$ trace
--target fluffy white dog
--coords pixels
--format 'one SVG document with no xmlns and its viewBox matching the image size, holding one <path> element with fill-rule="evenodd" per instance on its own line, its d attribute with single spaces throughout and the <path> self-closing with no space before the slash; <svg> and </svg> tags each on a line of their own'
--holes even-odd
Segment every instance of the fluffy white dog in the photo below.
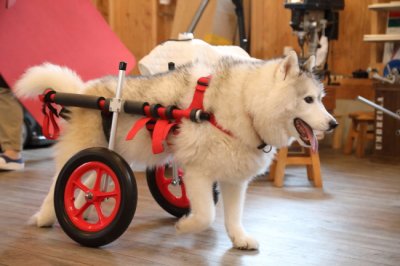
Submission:
<svg viewBox="0 0 400 266">
<path fill-rule="evenodd" d="M 133 140 L 125 142 L 125 137 L 133 124 L 140 116 L 120 113 L 115 151 L 124 157 L 128 163 L 138 163 L 150 166 L 161 165 L 174 159 L 183 169 L 185 174 L 184 180 L 187 194 L 191 204 L 191 213 L 177 221 L 176 230 L 180 233 L 199 232 L 210 226 L 216 216 L 211 186 L 218 181 L 223 200 L 226 230 L 235 247 L 241 249 L 258 249 L 258 243 L 253 237 L 247 234 L 241 223 L 246 189 L 249 181 L 255 176 L 265 171 L 273 158 L 275 147 L 270 153 L 265 153 L 259 148 L 265 144 L 279 148 L 287 145 L 290 139 L 294 138 L 303 146 L 316 148 L 316 139 L 313 131 L 330 131 L 337 125 L 336 121 L 326 110 L 321 101 L 324 94 L 323 85 L 310 73 L 316 61 L 312 56 L 300 69 L 297 56 L 293 51 L 286 58 L 268 61 L 238 60 L 227 57 L 221 58 L 216 65 L 210 66 L 199 62 L 179 67 L 173 71 L 146 77 L 126 77 L 122 95 L 123 99 L 168 105 L 175 105 L 182 109 L 187 108 L 192 100 L 197 80 L 204 75 L 212 75 L 209 86 L 204 95 L 204 110 L 215 115 L 219 129 L 208 122 L 194 123 L 184 118 L 180 125 L 179 134 L 168 136 L 169 145 L 164 153 L 153 155 L 151 147 L 151 138 L 146 130 L 139 131 Z M 113 98 L 118 78 L 110 76 L 84 83 L 74 72 L 66 68 L 49 64 L 30 68 L 16 85 L 16 91 L 19 96 L 36 97 L 46 88 L 52 88 L 59 92 L 72 92 Z M 100 112 L 82 108 L 71 108 L 71 119 L 65 123 L 63 133 L 55 148 L 57 173 L 71 156 L 87 147 L 102 146 L 107 147 L 107 141 L 103 133 Z M 53 201 L 54 183 L 39 211 L 34 217 L 34 221 L 37 226 L 50 226 L 56 221 Z"/>
</svg>

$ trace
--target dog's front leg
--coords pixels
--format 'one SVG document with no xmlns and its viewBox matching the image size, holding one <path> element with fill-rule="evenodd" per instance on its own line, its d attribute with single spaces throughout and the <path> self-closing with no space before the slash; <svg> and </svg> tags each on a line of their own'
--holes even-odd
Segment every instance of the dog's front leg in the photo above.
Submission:
<svg viewBox="0 0 400 266">
<path fill-rule="evenodd" d="M 190 201 L 190 205 L 191 211 L 189 215 L 181 218 L 176 225 L 176 229 L 178 233 L 194 233 L 202 231 L 209 227 L 215 218 L 215 208 L 213 198 L 213 179 L 202 174 L 201 171 L 187 169 L 186 167 L 184 181 L 187 195 Z"/>
<path fill-rule="evenodd" d="M 246 190 L 247 188 L 247 182 L 229 183 L 231 182 L 220 182 L 220 188 L 223 199 L 225 222 L 225 226 L 228 234 L 235 248 L 249 250 L 258 249 L 258 242 L 252 237 L 247 234 L 244 229 L 242 225 L 242 216 Z"/>
<path fill-rule="evenodd" d="M 53 225 L 56 219 L 55 211 L 54 206 L 54 191 L 55 185 L 57 178 L 58 175 L 56 175 L 53 180 L 53 182 L 51 186 L 47 195 L 42 203 L 42 204 L 39 211 L 32 216 L 29 221 L 30 224 L 33 224 L 39 227 L 48 227 Z"/>
</svg>

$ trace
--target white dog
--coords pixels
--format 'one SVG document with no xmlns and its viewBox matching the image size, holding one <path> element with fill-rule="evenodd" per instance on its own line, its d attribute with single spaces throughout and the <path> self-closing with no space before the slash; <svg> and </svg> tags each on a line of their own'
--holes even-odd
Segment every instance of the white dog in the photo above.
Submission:
<svg viewBox="0 0 400 266">
<path fill-rule="evenodd" d="M 226 230 L 235 247 L 241 249 L 258 249 L 258 243 L 253 237 L 247 234 L 241 223 L 246 188 L 251 178 L 265 171 L 273 158 L 275 148 L 270 153 L 264 153 L 259 147 L 265 144 L 278 148 L 288 145 L 289 139 L 294 138 L 303 146 L 316 148 L 316 139 L 313 131 L 330 131 L 337 125 L 336 121 L 326 110 L 321 102 L 324 93 L 322 84 L 315 79 L 311 73 L 316 60 L 312 56 L 300 69 L 296 53 L 291 52 L 286 58 L 268 61 L 242 60 L 238 61 L 225 56 L 214 66 L 198 63 L 182 66 L 173 71 L 146 77 L 126 77 L 122 99 L 169 105 L 175 105 L 182 109 L 187 108 L 192 100 L 198 78 L 210 74 L 212 78 L 204 97 L 204 110 L 214 114 L 218 125 L 223 131 L 208 122 L 195 123 L 183 118 L 178 135 L 169 136 L 168 141 L 171 145 L 162 154 L 152 155 L 150 135 L 145 130 L 139 131 L 133 140 L 125 142 L 125 136 L 135 121 L 142 117 L 120 113 L 115 151 L 121 155 L 130 163 L 134 162 L 151 166 L 164 164 L 173 159 L 183 168 L 185 175 L 184 180 L 191 207 L 191 213 L 177 221 L 176 230 L 180 233 L 199 232 L 210 226 L 216 216 L 211 186 L 218 181 L 223 200 Z M 50 64 L 30 68 L 16 85 L 16 91 L 19 96 L 36 97 L 46 88 L 52 88 L 59 92 L 72 92 L 113 98 L 118 78 L 109 76 L 85 83 L 71 70 Z M 59 141 L 55 146 L 57 173 L 71 156 L 87 147 L 108 146 L 102 129 L 100 112 L 82 108 L 72 108 L 71 119 L 65 123 L 63 132 Z M 39 211 L 34 217 L 34 221 L 37 226 L 49 226 L 56 222 L 53 201 L 54 183 Z"/>
</svg>

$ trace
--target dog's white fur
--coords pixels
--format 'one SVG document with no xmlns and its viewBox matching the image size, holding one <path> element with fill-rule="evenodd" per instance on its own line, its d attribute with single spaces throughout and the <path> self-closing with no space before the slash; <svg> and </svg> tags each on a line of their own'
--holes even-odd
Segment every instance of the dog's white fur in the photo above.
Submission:
<svg viewBox="0 0 400 266">
<path fill-rule="evenodd" d="M 246 233 L 241 222 L 246 188 L 251 178 L 266 171 L 273 157 L 275 149 L 268 153 L 256 148 L 263 142 L 278 148 L 287 145 L 291 138 L 295 138 L 303 145 L 307 146 L 300 138 L 293 124 L 294 118 L 298 117 L 304 120 L 315 130 L 325 131 L 330 129 L 329 122 L 335 119 L 322 106 L 323 87 L 308 73 L 301 73 L 296 53 L 291 52 L 286 58 L 268 61 L 236 61 L 231 58 L 223 58 L 214 66 L 208 66 L 200 62 L 182 67 L 170 72 L 147 77 L 128 77 L 125 81 L 122 97 L 126 100 L 145 101 L 151 103 L 159 103 L 165 106 L 174 104 L 183 109 L 188 107 L 192 99 L 197 80 L 201 76 L 211 74 L 212 78 L 204 99 L 205 110 L 213 113 L 221 127 L 231 132 L 233 136 L 228 135 L 207 122 L 199 124 L 183 119 L 178 136 L 169 136 L 170 146 L 166 147 L 166 153 L 152 155 L 150 135 L 146 130 L 140 131 L 132 141 L 124 141 L 127 133 L 139 116 L 120 113 L 115 151 L 120 154 L 130 163 L 144 164 L 149 166 L 162 165 L 171 160 L 176 161 L 183 169 L 185 173 L 184 181 L 191 204 L 191 214 L 177 221 L 176 230 L 180 233 L 199 232 L 210 226 L 216 216 L 211 187 L 217 180 L 223 197 L 226 230 L 235 247 L 242 249 L 258 249 L 258 242 Z M 107 77 L 85 83 L 73 72 L 69 69 L 48 64 L 30 68 L 16 84 L 16 91 L 19 96 L 35 97 L 46 88 L 52 88 L 60 92 L 73 92 L 113 98 L 117 81 L 116 77 Z M 63 133 L 55 147 L 57 174 L 71 156 L 83 149 L 96 146 L 107 146 L 107 141 L 103 133 L 99 111 L 80 108 L 71 108 L 72 112 L 71 120 L 65 123 Z M 53 203 L 54 182 L 39 211 L 32 219 L 37 226 L 50 226 L 56 221 Z M 312 57 L 306 64 L 306 68 L 311 69 L 316 62 Z M 311 96 L 316 100 L 311 104 L 304 101 L 305 96 Z"/>
</svg>

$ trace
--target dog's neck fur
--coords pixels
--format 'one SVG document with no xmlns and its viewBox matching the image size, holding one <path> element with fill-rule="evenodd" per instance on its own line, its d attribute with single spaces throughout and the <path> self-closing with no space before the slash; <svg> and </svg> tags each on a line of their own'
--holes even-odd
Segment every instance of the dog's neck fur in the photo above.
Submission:
<svg viewBox="0 0 400 266">
<path fill-rule="evenodd" d="M 252 85 L 255 80 L 262 79 L 268 80 L 268 77 L 262 76 L 261 68 L 270 67 L 276 67 L 274 61 L 263 62 L 259 61 L 250 61 L 246 62 L 232 61 L 227 63 L 218 65 L 212 75 L 213 77 L 205 97 L 205 110 L 212 112 L 215 116 L 218 124 L 229 131 L 244 144 L 255 149 L 264 143 L 269 144 L 269 140 L 262 138 L 260 133 L 255 124 L 254 118 L 250 111 L 249 105 L 251 104 L 247 99 L 249 94 L 256 93 Z M 229 84 L 229 80 L 235 80 L 237 84 Z M 220 106 L 224 106 L 223 110 Z M 229 78 L 234 76 L 234 79 Z M 232 89 L 240 88 L 236 90 Z"/>
</svg>

